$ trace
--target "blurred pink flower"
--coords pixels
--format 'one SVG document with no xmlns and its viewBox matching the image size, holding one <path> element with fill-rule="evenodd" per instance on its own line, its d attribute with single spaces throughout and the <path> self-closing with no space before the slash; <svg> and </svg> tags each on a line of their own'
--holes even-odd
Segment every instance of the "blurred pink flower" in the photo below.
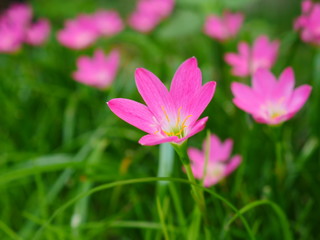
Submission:
<svg viewBox="0 0 320 240">
<path fill-rule="evenodd" d="M 77 63 L 77 71 L 73 73 L 73 78 L 77 81 L 85 84 L 91 86 L 102 89 L 104 89 L 110 86 L 114 80 L 118 69 L 119 65 L 120 58 L 118 50 L 113 50 L 110 54 L 106 56 L 102 50 L 99 49 L 94 52 L 94 57 L 92 58 L 85 56 L 78 58 Z"/>
<path fill-rule="evenodd" d="M 136 84 L 139 92 L 147 106 L 137 102 L 127 99 L 118 98 L 110 100 L 107 104 L 113 113 L 123 120 L 136 127 L 148 133 L 139 140 L 139 143 L 143 145 L 154 145 L 169 142 L 179 144 L 200 131 L 204 129 L 208 116 L 199 120 L 198 119 L 211 100 L 214 94 L 216 83 L 212 81 L 202 86 L 202 79 L 201 72 L 197 65 L 197 60 L 193 57 L 181 64 L 174 76 L 171 85 L 169 92 L 164 84 L 153 74 L 147 70 L 142 68 L 137 69 L 135 75 Z"/>
<path fill-rule="evenodd" d="M 86 15 L 79 15 L 76 19 L 72 20 L 67 20 L 65 23 L 65 28 L 59 31 L 57 35 L 58 41 L 63 45 L 69 48 L 76 49 L 83 49 L 89 46 L 95 42 L 99 35 L 96 29 L 95 25 L 93 21 L 92 16 Z"/>
<path fill-rule="evenodd" d="M 137 12 L 150 14 L 160 19 L 162 19 L 170 15 L 174 7 L 175 2 L 173 1 L 175 0 L 139 0 L 137 6 Z"/>
<path fill-rule="evenodd" d="M 212 14 L 207 17 L 206 20 L 204 27 L 204 33 L 211 37 L 220 41 L 224 41 L 235 37 L 240 29 L 242 25 L 244 18 L 243 14 L 241 13 L 231 13 L 227 11 L 225 11 L 221 17 Z"/>
<path fill-rule="evenodd" d="M 273 65 L 277 57 L 279 45 L 279 41 L 276 40 L 272 42 L 269 41 L 267 36 L 262 35 L 256 39 L 251 50 L 249 46 L 246 42 L 240 42 L 238 46 L 239 54 L 233 53 L 229 53 L 225 54 L 225 61 L 232 66 L 232 74 L 236 76 L 245 77 L 254 74 L 257 70 L 261 68 L 266 69 L 270 69 Z"/>
<path fill-rule="evenodd" d="M 175 4 L 174 0 L 139 0 L 137 6 L 136 10 L 129 16 L 128 22 L 131 27 L 136 30 L 140 32 L 147 33 L 154 29 L 163 19 L 170 15 L 173 9 Z"/>
<path fill-rule="evenodd" d="M 110 11 L 100 10 L 93 15 L 93 21 L 96 28 L 96 30 L 99 34 L 107 36 L 111 36 L 116 34 L 122 31 L 124 27 L 123 23 L 119 15 L 116 11 Z"/>
<path fill-rule="evenodd" d="M 191 161 L 191 168 L 195 178 L 203 180 L 204 187 L 209 187 L 215 184 L 225 177 L 231 173 L 238 167 L 242 160 L 240 155 L 236 155 L 231 158 L 230 155 L 232 151 L 233 146 L 233 142 L 231 139 L 227 139 L 225 142 L 221 142 L 219 138 L 213 134 L 210 135 L 210 146 L 207 150 L 207 140 L 204 141 L 203 146 L 203 152 L 195 148 L 188 148 L 188 155 Z M 209 157 L 206 164 L 206 159 L 205 157 L 207 153 L 209 153 Z"/>
<path fill-rule="evenodd" d="M 265 69 L 260 69 L 253 75 L 251 88 L 241 83 L 235 82 L 232 83 L 231 88 L 234 97 L 233 101 L 236 106 L 252 115 L 257 122 L 272 125 L 277 125 L 291 118 L 300 110 L 307 100 L 312 90 L 311 86 L 307 85 L 303 85 L 295 89 L 294 88 L 295 80 L 292 68 L 288 67 L 281 74 L 278 81 L 270 71 Z"/>
<path fill-rule="evenodd" d="M 0 17 L 0 52 L 8 53 L 12 53 L 17 51 L 20 49 L 23 42 L 24 34 L 24 29 L 19 26 L 19 25 L 12 23 L 9 22 L 7 18 L 3 17 Z"/>
<path fill-rule="evenodd" d="M 45 19 L 40 19 L 35 23 L 31 24 L 31 25 L 27 31 L 26 34 L 25 42 L 31 45 L 33 45 L 35 46 L 43 44 L 46 40 L 47 39 L 50 32 L 50 23 Z"/>
<path fill-rule="evenodd" d="M 28 5 L 23 3 L 14 3 L 6 10 L 5 14 L 4 14 L 7 19 L 11 22 L 21 26 L 27 26 L 31 22 L 33 13 L 31 6 Z"/>
<path fill-rule="evenodd" d="M 129 25 L 134 29 L 138 31 L 143 33 L 147 33 L 151 31 L 158 25 L 160 21 L 158 18 L 151 14 L 141 13 L 139 12 L 135 12 L 131 14 L 129 18 Z"/>
<path fill-rule="evenodd" d="M 294 27 L 296 30 L 300 30 L 301 39 L 306 42 L 311 44 L 320 45 L 320 3 L 312 3 L 312 1 L 306 0 L 302 2 L 302 15 L 300 16 L 295 20 Z"/>
</svg>

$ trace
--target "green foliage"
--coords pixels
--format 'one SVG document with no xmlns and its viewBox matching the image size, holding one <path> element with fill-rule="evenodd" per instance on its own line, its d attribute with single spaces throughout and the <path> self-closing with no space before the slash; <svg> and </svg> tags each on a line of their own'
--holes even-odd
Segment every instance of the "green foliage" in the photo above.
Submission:
<svg viewBox="0 0 320 240">
<path fill-rule="evenodd" d="M 41 47 L 24 46 L 20 52 L 12 55 L 0 54 L 0 239 L 49 239 L 144 239 L 148 240 L 161 239 L 275 239 L 302 239 L 315 240 L 320 238 L 318 229 L 320 206 L 319 142 L 320 134 L 320 50 L 301 42 L 292 28 L 292 21 L 299 13 L 299 1 L 282 1 L 244 0 L 240 1 L 178 0 L 174 13 L 147 36 L 127 28 L 117 36 L 99 41 L 94 47 L 81 51 L 73 51 L 58 44 L 55 35 L 57 30 L 62 28 L 65 19 L 74 17 L 80 13 L 90 13 L 99 8 L 112 8 L 118 10 L 123 17 L 127 17 L 134 7 L 134 2 L 129 0 L 105 1 L 74 0 L 70 1 L 49 1 L 31 0 L 36 16 L 49 17 L 53 27 L 53 32 L 48 43 Z M 218 83 L 215 96 L 203 116 L 209 116 L 207 128 L 224 139 L 229 137 L 234 139 L 234 153 L 242 154 L 243 162 L 231 176 L 208 190 L 188 181 L 177 155 L 173 155 L 170 145 L 162 146 L 159 159 L 159 147 L 140 146 L 137 142 L 143 133 L 114 116 L 104 102 L 117 96 L 141 101 L 134 82 L 134 68 L 143 67 L 153 72 L 168 85 L 178 65 L 190 56 L 196 56 L 203 74 L 203 82 L 214 80 Z M 276 130 L 254 122 L 250 117 L 233 105 L 229 84 L 233 81 L 250 81 L 231 76 L 229 67 L 223 62 L 223 53 L 235 50 L 239 40 L 252 41 L 254 37 L 263 33 L 281 40 L 280 57 L 273 71 L 278 74 L 287 66 L 293 66 L 296 76 L 297 86 L 306 83 L 313 85 L 312 95 L 304 108 L 292 119 Z M 108 91 L 101 91 L 79 84 L 72 79 L 71 74 L 75 69 L 75 59 L 81 55 L 91 55 L 97 46 L 107 51 L 117 46 L 121 52 L 121 68 L 113 85 Z M 213 12 L 220 13 L 225 7 L 245 12 L 246 18 L 245 26 L 239 38 L 222 45 L 207 37 L 201 31 L 206 14 Z M 190 191 L 191 187 L 204 193 L 207 221 L 203 220 Z M 188 145 L 200 148 L 207 134 L 203 131 L 190 139 Z M 275 135 L 279 144 L 277 157 Z"/>
</svg>

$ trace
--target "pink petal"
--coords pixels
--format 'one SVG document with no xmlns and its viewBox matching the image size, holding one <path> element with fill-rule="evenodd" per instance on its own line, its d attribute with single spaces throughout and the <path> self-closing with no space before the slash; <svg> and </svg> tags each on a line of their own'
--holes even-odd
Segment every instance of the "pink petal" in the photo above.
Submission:
<svg viewBox="0 0 320 240">
<path fill-rule="evenodd" d="M 218 159 L 221 161 L 225 161 L 229 159 L 233 146 L 233 141 L 231 139 L 227 139 L 224 143 L 221 143 L 220 147 L 220 151 L 218 151 Z"/>
<path fill-rule="evenodd" d="M 252 81 L 253 83 L 253 88 L 256 93 L 267 98 L 269 97 L 272 92 L 275 88 L 277 84 L 276 78 L 274 76 L 269 70 L 263 69 L 259 69 L 254 73 Z"/>
<path fill-rule="evenodd" d="M 243 22 L 244 17 L 243 14 L 239 13 L 235 13 L 225 12 L 224 17 L 226 26 L 227 26 L 229 33 L 232 36 L 236 35 L 240 28 Z"/>
<path fill-rule="evenodd" d="M 166 87 L 154 74 L 147 70 L 142 68 L 136 69 L 135 78 L 137 87 L 140 94 L 147 105 L 150 111 L 155 115 L 158 120 L 164 119 L 164 110 L 168 113 L 175 113 L 175 107 L 171 97 Z"/>
<path fill-rule="evenodd" d="M 220 18 L 214 15 L 207 16 L 204 28 L 204 32 L 209 36 L 213 38 L 215 38 L 219 40 L 225 40 L 227 37 L 225 26 Z"/>
<path fill-rule="evenodd" d="M 197 90 L 201 88 L 202 82 L 202 77 L 200 69 L 198 67 L 196 58 L 193 57 L 188 59 L 180 65 L 173 78 L 170 89 L 170 94 L 177 108 L 182 107 L 184 108 L 189 102 L 191 97 Z"/>
<path fill-rule="evenodd" d="M 293 93 L 290 101 L 288 107 L 288 111 L 290 114 L 294 114 L 302 108 L 302 107 L 305 103 L 309 97 L 312 89 L 312 87 L 308 85 L 303 85 L 295 89 Z"/>
<path fill-rule="evenodd" d="M 225 176 L 226 176 L 233 172 L 239 165 L 241 163 L 242 159 L 240 155 L 237 155 L 233 157 L 230 161 L 226 167 L 225 172 Z"/>
<path fill-rule="evenodd" d="M 150 146 L 159 144 L 167 142 L 177 142 L 178 138 L 177 136 L 166 137 L 160 136 L 162 135 L 149 134 L 144 136 L 139 140 L 139 142 L 141 145 L 145 145 Z"/>
<path fill-rule="evenodd" d="M 117 98 L 109 101 L 107 104 L 112 112 L 120 118 L 130 124 L 148 133 L 153 133 L 157 130 L 154 126 L 153 115 L 146 106 L 142 104 L 128 99 Z"/>
<path fill-rule="evenodd" d="M 207 83 L 198 90 L 193 96 L 190 100 L 189 105 L 186 110 L 187 115 L 192 115 L 189 119 L 188 123 L 191 123 L 197 120 L 210 102 L 213 97 L 215 90 L 216 84 L 217 83 L 212 81 Z"/>
<path fill-rule="evenodd" d="M 262 101 L 261 97 L 256 93 L 249 87 L 248 86 L 241 83 L 235 82 L 234 81 L 231 85 L 231 90 L 234 96 L 233 102 L 240 108 L 250 113 L 254 113 L 260 105 Z"/>
<path fill-rule="evenodd" d="M 279 80 L 272 94 L 273 99 L 277 100 L 289 97 L 292 93 L 294 86 L 295 82 L 293 70 L 291 67 L 287 67 L 282 73 L 279 78 Z"/>
<path fill-rule="evenodd" d="M 195 148 L 189 148 L 188 151 L 188 155 L 191 161 L 196 164 L 199 164 L 204 162 L 204 153 L 199 150 Z"/>
<path fill-rule="evenodd" d="M 184 139 L 189 138 L 194 135 L 201 131 L 205 128 L 205 125 L 208 119 L 208 117 L 205 117 L 199 120 L 192 126 L 190 131 L 188 135 Z"/>
</svg>

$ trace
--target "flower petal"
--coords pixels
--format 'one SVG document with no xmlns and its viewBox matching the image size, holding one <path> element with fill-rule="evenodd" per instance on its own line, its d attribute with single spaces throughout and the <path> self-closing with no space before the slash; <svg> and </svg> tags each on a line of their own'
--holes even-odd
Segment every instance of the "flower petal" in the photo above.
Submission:
<svg viewBox="0 0 320 240">
<path fill-rule="evenodd" d="M 107 104 L 112 112 L 120 118 L 130 124 L 148 133 L 152 133 L 156 131 L 155 124 L 153 115 L 146 106 L 140 103 L 127 99 L 120 98 L 116 98 L 109 101 Z"/>
<path fill-rule="evenodd" d="M 258 111 L 263 99 L 249 87 L 248 86 L 241 83 L 235 82 L 234 81 L 231 85 L 231 90 L 235 98 L 233 100 L 234 104 L 241 109 L 252 114 Z"/>
<path fill-rule="evenodd" d="M 272 94 L 272 98 L 277 101 L 277 100 L 281 99 L 285 99 L 289 97 L 292 93 L 294 87 L 295 81 L 293 69 L 291 67 L 287 67 L 282 73 L 279 78 L 279 80 Z"/>
<path fill-rule="evenodd" d="M 201 151 L 195 148 L 189 148 L 187 152 L 188 152 L 188 155 L 190 159 L 193 163 L 199 164 L 204 162 L 204 153 Z"/>
<path fill-rule="evenodd" d="M 274 76 L 269 70 L 265 69 L 259 69 L 254 73 L 252 81 L 253 83 L 253 88 L 255 92 L 262 96 L 266 96 L 268 97 L 277 84 L 276 78 Z"/>
<path fill-rule="evenodd" d="M 192 115 L 188 120 L 187 124 L 191 124 L 199 118 L 202 113 L 208 105 L 213 97 L 215 90 L 216 86 L 216 82 L 212 81 L 207 83 L 196 92 L 190 100 L 189 104 L 183 112 L 187 115 Z"/>
<path fill-rule="evenodd" d="M 149 109 L 156 117 L 159 121 L 164 118 L 164 108 L 167 113 L 175 112 L 175 107 L 173 103 L 172 99 L 167 89 L 163 83 L 154 74 L 147 70 L 142 68 L 138 68 L 135 73 L 135 79 L 138 90 Z"/>
<path fill-rule="evenodd" d="M 139 141 L 139 142 L 141 145 L 145 145 L 150 146 L 159 144 L 167 142 L 177 142 L 178 138 L 177 136 L 165 137 L 160 136 L 162 135 L 151 134 L 150 134 L 143 136 Z"/>
<path fill-rule="evenodd" d="M 288 107 L 288 111 L 290 114 L 294 114 L 300 110 L 305 103 L 309 97 L 312 89 L 312 87 L 308 85 L 303 85 L 295 89 L 293 93 L 290 101 Z"/>
<path fill-rule="evenodd" d="M 183 108 L 189 103 L 191 96 L 201 88 L 202 82 L 202 75 L 200 70 L 198 67 L 196 58 L 194 57 L 188 59 L 180 65 L 173 78 L 170 89 L 170 94 L 177 108 L 181 107 Z"/>
<path fill-rule="evenodd" d="M 242 159 L 240 155 L 237 155 L 233 157 L 228 164 L 225 169 L 225 174 L 224 172 L 225 176 L 226 176 L 233 172 L 239 165 L 241 163 Z"/>
</svg>

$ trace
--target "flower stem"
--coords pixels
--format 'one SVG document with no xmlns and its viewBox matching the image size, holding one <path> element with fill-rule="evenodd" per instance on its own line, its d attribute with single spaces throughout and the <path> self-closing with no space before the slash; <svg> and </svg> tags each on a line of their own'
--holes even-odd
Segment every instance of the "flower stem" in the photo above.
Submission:
<svg viewBox="0 0 320 240">
<path fill-rule="evenodd" d="M 195 186 L 196 182 L 191 167 L 189 159 L 187 155 L 187 144 L 185 141 L 182 145 L 172 144 L 180 159 L 186 172 L 188 179 L 191 183 L 193 183 L 191 186 L 191 195 L 192 195 L 200 210 L 203 216 L 205 223 L 207 224 L 206 210 L 206 206 L 203 193 L 201 189 L 200 189 Z"/>
</svg>

